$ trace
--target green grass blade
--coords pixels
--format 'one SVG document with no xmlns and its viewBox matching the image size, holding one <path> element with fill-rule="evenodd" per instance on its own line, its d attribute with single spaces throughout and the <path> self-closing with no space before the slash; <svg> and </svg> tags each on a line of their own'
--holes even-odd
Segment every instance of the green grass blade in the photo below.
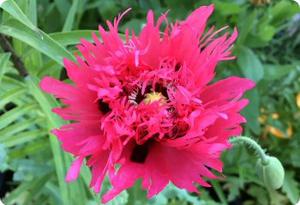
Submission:
<svg viewBox="0 0 300 205">
<path fill-rule="evenodd" d="M 29 128 L 33 127 L 36 123 L 39 123 L 43 120 L 40 118 L 38 118 L 34 120 L 30 119 L 23 120 L 19 122 L 16 122 L 13 124 L 4 128 L 5 129 L 0 130 L 0 140 L 5 140 L 9 138 L 15 134 Z"/>
<path fill-rule="evenodd" d="M 45 33 L 41 31 L 38 33 L 23 25 L 16 21 L 10 21 L 9 25 L 0 25 L 0 32 L 6 35 L 10 36 L 19 40 L 31 46 L 44 54 L 54 60 L 59 64 L 62 65 L 63 63 L 63 58 L 66 58 L 74 60 L 74 56 L 69 52 L 62 46 Z"/>
<path fill-rule="evenodd" d="M 32 22 L 34 26 L 37 26 L 37 1 L 35 0 L 29 0 L 28 5 L 29 3 L 29 7 L 28 12 L 30 21 Z"/>
<path fill-rule="evenodd" d="M 31 93 L 38 103 L 46 116 L 48 120 L 49 124 L 49 130 L 53 128 L 58 128 L 61 124 L 61 120 L 55 115 L 51 112 L 52 108 L 57 106 L 57 105 L 56 101 L 52 98 L 47 98 L 42 92 L 38 86 L 39 80 L 36 78 L 27 76 L 25 80 Z M 58 177 L 58 181 L 61 192 L 63 204 L 69 204 L 71 200 L 70 198 L 69 200 L 69 191 L 66 182 L 65 183 L 66 165 L 64 159 L 64 154 L 61 149 L 58 141 L 56 137 L 52 135 L 51 134 L 49 138 L 51 146 L 51 147 L 53 154 L 56 171 L 57 177 Z"/>
<path fill-rule="evenodd" d="M 9 111 L 4 113 L 4 114 L 0 116 L 0 130 L 2 129 L 19 118 L 25 114 L 29 113 L 33 110 L 36 109 L 36 104 L 27 104 L 29 105 L 20 106 Z"/>
<path fill-rule="evenodd" d="M 60 44 L 64 46 L 79 44 L 81 38 L 83 38 L 89 41 L 92 41 L 92 32 L 96 32 L 94 33 L 98 32 L 94 30 L 75 30 L 77 31 L 59 32 L 55 33 L 51 33 L 50 36 L 51 37 Z"/>
<path fill-rule="evenodd" d="M 48 181 L 50 176 L 48 175 L 46 175 L 28 182 L 24 182 L 11 192 L 5 197 L 4 202 L 6 205 L 21 204 L 25 204 L 24 201 L 28 201 L 37 191 L 41 191 L 44 187 L 45 183 Z"/>
<path fill-rule="evenodd" d="M 72 30 L 72 28 L 74 24 L 75 19 L 77 10 L 78 9 L 79 1 L 80 0 L 73 0 L 72 6 L 71 7 L 69 11 L 64 25 L 62 30 L 64 31 L 68 31 Z"/>
<path fill-rule="evenodd" d="M 38 31 L 37 27 L 33 24 L 30 20 L 23 12 L 14 0 L 10 0 L 3 2 L 0 6 L 3 10 L 7 12 L 12 16 L 18 20 L 20 22 L 28 27 L 33 30 Z"/>
<path fill-rule="evenodd" d="M 1 81 L 3 76 L 7 69 L 8 61 L 9 63 L 10 53 L 3 53 L 1 54 L 0 55 L 0 83 L 1 85 Z"/>
<path fill-rule="evenodd" d="M 24 143 L 32 141 L 46 135 L 47 133 L 40 130 L 31 130 L 33 131 L 28 131 L 19 133 L 10 137 L 10 138 L 4 140 L 3 142 L 1 138 L 0 139 L 0 143 L 4 144 L 5 146 L 9 148 L 10 147 L 16 146 Z"/>
<path fill-rule="evenodd" d="M 60 44 L 64 46 L 79 44 L 81 38 L 83 38 L 89 41 L 93 41 L 92 36 L 93 31 L 94 33 L 98 34 L 98 31 L 96 30 L 73 30 L 75 31 L 62 32 L 58 32 L 49 34 L 49 36 L 59 43 Z M 125 35 L 123 34 L 119 34 L 122 39 L 125 39 Z M 98 37 L 100 38 L 99 35 Z"/>
<path fill-rule="evenodd" d="M 26 156 L 35 155 L 39 156 L 43 152 L 47 152 L 52 149 L 50 147 L 50 146 L 48 142 L 48 139 L 44 137 L 45 138 L 38 139 L 33 142 L 35 143 L 30 143 L 30 146 L 26 146 L 18 147 L 18 149 L 11 149 L 9 155 L 9 156 L 11 160 L 23 158 L 26 158 Z M 47 159 L 49 159 L 48 157 Z"/>
<path fill-rule="evenodd" d="M 1 95 L 0 96 L 0 108 L 1 108 L 6 104 L 12 101 L 17 98 L 17 97 L 22 95 L 26 92 L 25 88 L 19 87 L 15 88 L 14 88 L 7 91 Z"/>
<path fill-rule="evenodd" d="M 69 1 L 65 0 L 54 0 L 56 6 L 63 20 L 64 19 L 65 19 L 69 9 L 70 9 L 71 5 L 70 5 Z"/>
<path fill-rule="evenodd" d="M 26 80 L 30 90 L 35 98 L 38 102 L 45 114 L 47 119 L 49 120 L 50 125 L 51 129 L 53 128 L 57 128 L 64 124 L 64 121 L 62 120 L 53 113 L 52 114 L 51 109 L 54 107 L 60 106 L 59 105 L 56 100 L 55 100 L 51 97 L 46 96 L 40 89 L 37 85 L 38 85 L 39 81 L 37 78 L 33 77 L 27 77 Z M 59 158 L 55 160 L 59 161 L 64 160 L 64 170 L 62 170 L 60 166 L 58 176 L 59 182 L 66 184 L 64 180 L 64 177 L 66 173 L 66 168 L 70 165 L 72 160 L 71 156 L 65 153 L 63 155 L 63 153 L 60 147 L 59 143 L 55 137 L 51 135 L 50 138 L 51 145 L 54 152 L 54 158 L 57 157 Z M 83 179 L 86 188 L 89 186 L 90 176 L 89 170 L 87 168 L 83 168 L 83 174 L 81 175 Z M 84 192 L 85 190 L 84 186 L 79 182 L 72 182 L 75 184 L 70 184 L 70 189 L 75 191 L 78 192 Z M 91 196 L 95 198 L 95 195 L 91 189 L 89 189 Z M 85 198 L 85 193 L 79 193 L 78 198 L 80 194 L 81 198 Z M 58 153 L 62 153 L 60 154 L 64 157 L 60 156 L 58 157 Z M 76 187 L 71 187 L 73 186 L 78 186 Z"/>
</svg>

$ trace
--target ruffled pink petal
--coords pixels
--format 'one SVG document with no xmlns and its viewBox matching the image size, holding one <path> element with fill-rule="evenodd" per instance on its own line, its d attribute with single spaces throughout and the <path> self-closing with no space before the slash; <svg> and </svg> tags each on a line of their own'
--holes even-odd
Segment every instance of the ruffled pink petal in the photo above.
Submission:
<svg viewBox="0 0 300 205">
<path fill-rule="evenodd" d="M 188 25 L 191 29 L 192 27 L 192 32 L 197 36 L 201 36 L 203 33 L 205 29 L 206 25 L 208 19 L 212 13 L 214 9 L 214 6 L 212 5 L 208 5 L 210 6 L 202 6 L 191 13 L 183 23 L 184 24 Z"/>
<path fill-rule="evenodd" d="M 49 77 L 44 77 L 40 83 L 40 86 L 45 92 L 50 93 L 54 95 L 58 98 L 67 99 L 71 99 L 79 93 L 75 88 L 68 84 L 62 82 L 53 78 Z"/>
<path fill-rule="evenodd" d="M 237 77 L 229 77 L 229 78 L 222 80 L 219 81 L 213 84 L 208 86 L 201 91 L 200 97 L 204 104 L 216 105 L 225 103 L 232 100 L 238 100 L 244 93 L 246 91 L 254 87 L 255 83 L 251 80 L 243 78 Z"/>
<path fill-rule="evenodd" d="M 107 151 L 102 151 L 95 154 L 93 155 L 91 159 L 88 160 L 87 164 L 90 168 L 91 167 L 92 174 L 92 178 L 90 183 L 90 187 L 92 187 L 95 192 L 98 193 L 101 191 L 102 184 L 107 171 L 109 167 L 109 152 Z"/>
<path fill-rule="evenodd" d="M 67 175 L 66 176 L 66 181 L 69 182 L 76 180 L 78 178 L 80 171 L 80 169 L 82 165 L 84 157 L 78 157 L 78 158 L 74 160 L 71 166 L 68 171 Z"/>
</svg>

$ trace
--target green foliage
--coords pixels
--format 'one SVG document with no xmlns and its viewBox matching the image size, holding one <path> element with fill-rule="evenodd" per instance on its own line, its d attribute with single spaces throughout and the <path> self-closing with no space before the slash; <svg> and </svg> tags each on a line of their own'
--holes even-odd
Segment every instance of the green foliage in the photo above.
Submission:
<svg viewBox="0 0 300 205">
<path fill-rule="evenodd" d="M 106 19 L 110 20 L 129 7 L 133 8 L 122 20 L 120 27 L 121 34 L 128 27 L 138 33 L 144 24 L 147 10 L 152 9 L 157 16 L 169 10 L 169 20 L 173 21 L 184 18 L 194 9 L 201 5 L 215 3 L 215 11 L 208 25 L 214 25 L 218 28 L 228 24 L 230 28 L 237 26 L 240 35 L 233 50 L 238 59 L 219 64 L 217 78 L 224 78 L 230 75 L 244 76 L 253 79 L 257 84 L 255 89 L 247 93 L 246 97 L 250 100 L 250 104 L 243 112 L 248 121 L 245 125 L 245 135 L 251 135 L 273 155 L 279 158 L 287 171 L 282 189 L 275 191 L 266 189 L 258 178 L 254 169 L 256 161 L 255 154 L 238 145 L 223 155 L 225 179 L 218 182 L 212 181 L 213 188 L 209 189 L 200 188 L 201 196 L 193 195 L 170 184 L 162 193 L 150 200 L 146 200 L 146 195 L 138 185 L 124 192 L 108 204 L 113 205 L 127 204 L 132 205 L 180 205 L 197 204 L 201 205 L 228 204 L 232 201 L 236 204 L 294 204 L 300 199 L 300 130 L 300 108 L 296 102 L 296 96 L 300 91 L 300 9 L 293 0 L 278 0 L 261 6 L 253 5 L 250 0 L 192 0 L 188 1 L 170 0 L 122 0 L 116 1 L 104 0 L 6 0 L 0 6 L 0 33 L 10 37 L 11 45 L 24 64 L 30 74 L 25 78 L 20 77 L 16 71 L 12 53 L 0 50 L 0 173 L 9 170 L 13 171 L 13 179 L 9 182 L 10 190 L 3 199 L 6 204 L 37 204 L 90 205 L 99 204 L 100 198 L 89 189 L 90 171 L 84 166 L 78 181 L 68 184 L 64 180 L 67 169 L 71 163 L 72 157 L 63 152 L 55 136 L 48 134 L 50 130 L 65 123 L 50 111 L 54 107 L 59 106 L 59 102 L 41 91 L 38 86 L 40 79 L 44 76 L 49 75 L 58 78 L 63 75 L 62 58 L 74 59 L 75 46 L 82 38 L 92 40 L 91 33 L 96 31 L 98 24 L 105 26 Z M 105 183 L 104 190 L 108 189 L 109 185 Z"/>
</svg>

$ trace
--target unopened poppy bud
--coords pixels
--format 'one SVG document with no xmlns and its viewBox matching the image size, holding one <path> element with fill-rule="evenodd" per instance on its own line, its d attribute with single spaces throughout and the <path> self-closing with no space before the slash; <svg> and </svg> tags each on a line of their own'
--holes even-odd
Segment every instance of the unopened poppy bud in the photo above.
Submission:
<svg viewBox="0 0 300 205">
<path fill-rule="evenodd" d="M 284 169 L 281 163 L 277 158 L 268 156 L 266 162 L 264 162 L 260 159 L 258 160 L 256 168 L 257 168 L 258 177 L 262 180 L 266 187 L 272 189 L 278 189 L 283 185 L 284 179 Z"/>
</svg>

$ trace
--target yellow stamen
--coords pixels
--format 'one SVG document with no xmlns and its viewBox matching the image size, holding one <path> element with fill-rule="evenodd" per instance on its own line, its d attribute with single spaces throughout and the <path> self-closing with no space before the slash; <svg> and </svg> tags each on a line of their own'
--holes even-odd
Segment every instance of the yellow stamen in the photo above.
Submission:
<svg viewBox="0 0 300 205">
<path fill-rule="evenodd" d="M 157 101 L 162 101 L 160 102 L 165 103 L 166 101 L 166 99 L 161 93 L 157 92 L 152 92 L 147 94 L 146 93 L 146 98 L 144 100 L 145 104 L 149 104 L 154 102 Z"/>
</svg>

